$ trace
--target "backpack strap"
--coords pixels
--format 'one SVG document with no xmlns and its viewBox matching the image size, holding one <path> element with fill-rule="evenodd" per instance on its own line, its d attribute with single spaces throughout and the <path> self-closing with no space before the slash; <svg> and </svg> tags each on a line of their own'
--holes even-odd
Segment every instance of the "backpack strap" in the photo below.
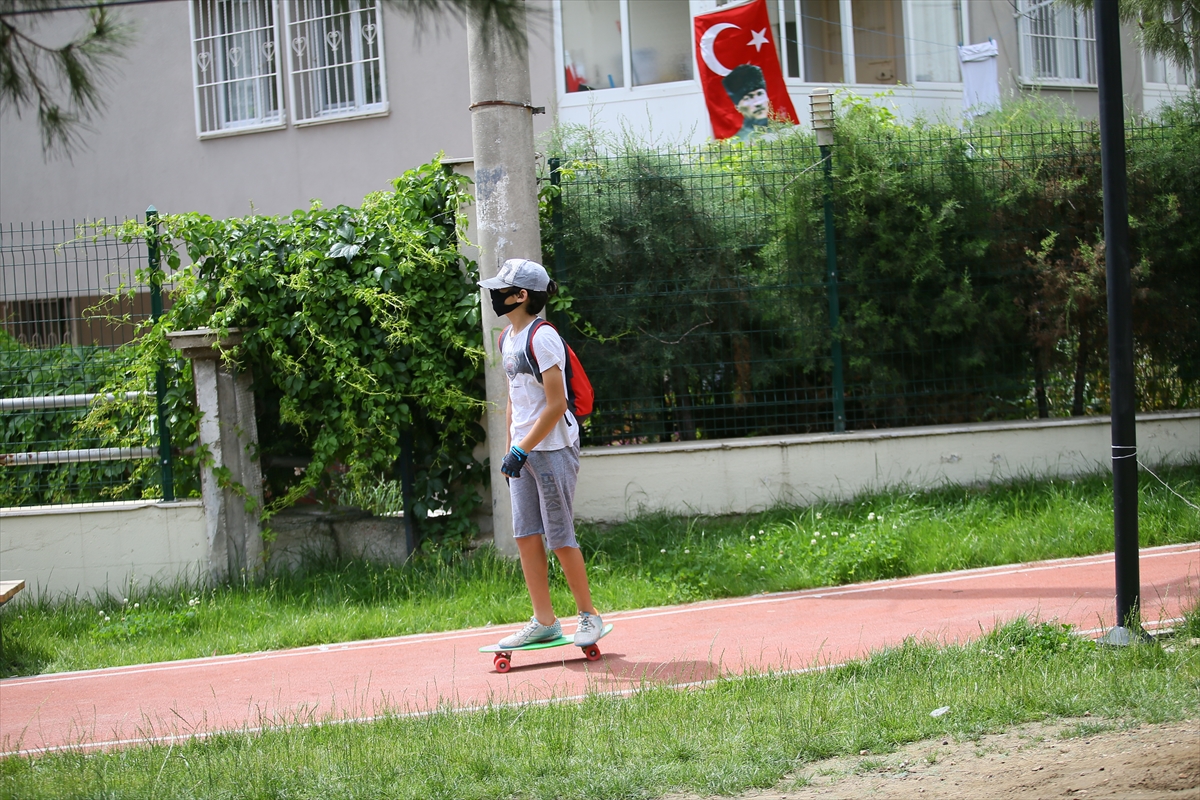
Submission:
<svg viewBox="0 0 1200 800">
<path fill-rule="evenodd" d="M 553 325 L 541 318 L 535 318 L 531 324 L 531 328 L 527 340 L 527 357 L 536 378 L 539 383 L 543 383 L 542 373 L 533 348 L 533 338 L 536 331 L 544 325 L 548 325 L 556 331 Z"/>
<path fill-rule="evenodd" d="M 549 327 L 558 335 L 563 346 L 565 360 L 562 368 L 566 381 L 568 408 L 564 414 L 568 427 L 572 426 L 571 419 L 573 415 L 571 408 L 570 359 L 566 343 L 558 333 L 556 327 L 547 320 L 537 317 L 533 322 L 527 340 L 527 357 L 537 379 L 539 383 L 544 383 L 542 374 L 533 347 L 533 338 L 537 330 L 545 326 Z"/>
</svg>

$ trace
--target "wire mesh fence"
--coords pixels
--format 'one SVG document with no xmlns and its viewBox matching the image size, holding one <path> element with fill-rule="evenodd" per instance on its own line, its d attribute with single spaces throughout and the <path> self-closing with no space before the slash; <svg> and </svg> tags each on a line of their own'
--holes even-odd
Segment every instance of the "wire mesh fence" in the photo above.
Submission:
<svg viewBox="0 0 1200 800">
<path fill-rule="evenodd" d="M 120 426 L 97 428 L 80 424 L 95 405 L 119 399 L 132 406 L 155 407 L 154 385 L 132 385 L 127 379 L 132 356 L 125 346 L 137 337 L 139 326 L 151 316 L 151 290 L 139 281 L 138 271 L 146 268 L 148 255 L 144 241 L 123 242 L 105 232 L 104 223 L 59 222 L 0 225 L 0 465 L 0 506 L 12 506 L 162 497 L 160 471 L 136 469 L 141 459 L 156 456 L 158 442 L 153 413 L 132 415 Z M 104 389 L 115 382 L 124 385 L 118 397 Z"/>
<path fill-rule="evenodd" d="M 900 128 L 875 138 L 847 132 L 824 154 L 809 136 L 786 136 L 748 146 L 714 146 L 680 151 L 574 155 L 554 162 L 561 193 L 554 205 L 552 247 L 556 276 L 570 292 L 571 324 L 589 334 L 569 336 L 597 389 L 597 407 L 586 428 L 585 444 L 612 444 L 802 433 L 842 429 L 864 429 L 1107 412 L 1107 344 L 1098 132 L 1089 126 L 986 134 Z M 1176 408 L 1196 404 L 1200 366 L 1184 345 L 1194 339 L 1196 259 L 1164 218 L 1135 228 L 1135 282 L 1142 409 Z M 1200 203 L 1195 171 L 1179 170 L 1197 131 L 1146 125 L 1128 129 L 1131 213 L 1150 219 L 1174 204 L 1176 224 Z"/>
</svg>

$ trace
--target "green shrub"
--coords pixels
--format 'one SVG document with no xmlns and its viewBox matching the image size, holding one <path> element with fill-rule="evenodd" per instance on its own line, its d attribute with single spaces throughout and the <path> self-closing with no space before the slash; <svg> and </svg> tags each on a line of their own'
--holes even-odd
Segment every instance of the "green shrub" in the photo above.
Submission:
<svg viewBox="0 0 1200 800">
<path fill-rule="evenodd" d="M 900 123 L 881 103 L 842 96 L 831 165 L 839 292 L 839 331 L 831 332 L 824 207 L 826 192 L 821 153 L 809 132 L 782 128 L 758 142 L 663 150 L 634 140 L 606 141 L 590 130 L 560 129 L 550 147 L 561 161 L 561 187 L 545 192 L 544 220 L 557 277 L 569 291 L 558 307 L 577 330 L 576 347 L 597 389 L 598 407 L 587 428 L 588 442 L 604 444 L 830 430 L 833 411 L 833 341 L 842 343 L 848 428 L 866 428 L 1107 412 L 1106 305 L 1099 135 L 1093 124 L 1064 119 L 1046 102 L 1031 101 L 978 120 L 965 130 L 927 122 Z M 1143 410 L 1194 406 L 1200 384 L 1200 275 L 1200 177 L 1195 154 L 1200 143 L 1200 104 L 1194 96 L 1127 130 L 1139 401 Z"/>
<path fill-rule="evenodd" d="M 423 522 L 432 541 L 471 536 L 471 517 L 487 474 L 475 461 L 471 451 L 483 435 L 482 345 L 475 266 L 458 255 L 458 236 L 465 228 L 466 178 L 452 174 L 436 160 L 394 180 L 395 191 L 369 195 L 360 207 L 313 208 L 282 217 L 252 216 L 218 221 L 196 213 L 163 216 L 159 233 L 131 223 L 122 228 L 123 237 L 154 237 L 173 276 L 172 305 L 158 323 L 147 323 L 135 345 L 135 374 L 145 380 L 162 358 L 174 358 L 165 332 L 201 328 L 242 330 L 243 341 L 223 354 L 229 363 L 252 374 L 261 456 L 266 464 L 281 456 L 308 466 L 266 469 L 264 518 L 300 500 L 336 502 L 347 497 L 391 497 L 399 493 L 386 490 L 399 481 L 402 431 L 411 431 L 413 439 L 416 519 L 425 520 L 428 511 L 449 512 Z M 88 416 L 92 426 L 108 425 L 121 406 L 111 403 Z M 171 382 L 182 398 L 191 398 L 190 371 L 178 368 Z M 195 444 L 195 425 L 177 434 L 176 444 Z M 185 254 L 192 266 L 180 269 Z"/>
</svg>

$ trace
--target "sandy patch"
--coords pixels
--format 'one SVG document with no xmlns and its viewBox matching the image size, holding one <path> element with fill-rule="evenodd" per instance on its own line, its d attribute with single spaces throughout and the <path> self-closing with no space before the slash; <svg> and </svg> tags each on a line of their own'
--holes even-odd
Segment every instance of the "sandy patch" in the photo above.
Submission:
<svg viewBox="0 0 1200 800">
<path fill-rule="evenodd" d="M 1004 733 L 980 737 L 977 741 L 929 740 L 909 744 L 888 755 L 860 755 L 811 763 L 773 789 L 739 794 L 738 800 L 826 800 L 909 799 L 1022 798 L 1071 798 L 1137 800 L 1200 800 L 1200 720 L 1123 728 L 1121 722 L 1087 718 L 1024 725 Z M 698 795 L 675 795 L 670 800 L 700 800 Z"/>
</svg>

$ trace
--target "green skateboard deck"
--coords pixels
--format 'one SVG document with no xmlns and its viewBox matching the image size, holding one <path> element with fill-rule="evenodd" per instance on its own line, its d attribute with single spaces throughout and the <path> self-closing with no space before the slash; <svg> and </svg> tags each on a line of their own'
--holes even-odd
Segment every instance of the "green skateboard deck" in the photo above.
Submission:
<svg viewBox="0 0 1200 800">
<path fill-rule="evenodd" d="M 549 641 L 535 643 L 517 647 L 505 648 L 497 644 L 479 648 L 479 652 L 494 654 L 494 666 L 499 673 L 507 673 L 511 668 L 511 657 L 513 652 L 540 650 L 574 644 L 574 634 Z M 596 661 L 601 657 L 601 653 L 596 643 L 582 648 L 585 658 L 590 661 Z M 613 629 L 613 624 L 606 624 L 600 638 L 608 635 Z"/>
</svg>

